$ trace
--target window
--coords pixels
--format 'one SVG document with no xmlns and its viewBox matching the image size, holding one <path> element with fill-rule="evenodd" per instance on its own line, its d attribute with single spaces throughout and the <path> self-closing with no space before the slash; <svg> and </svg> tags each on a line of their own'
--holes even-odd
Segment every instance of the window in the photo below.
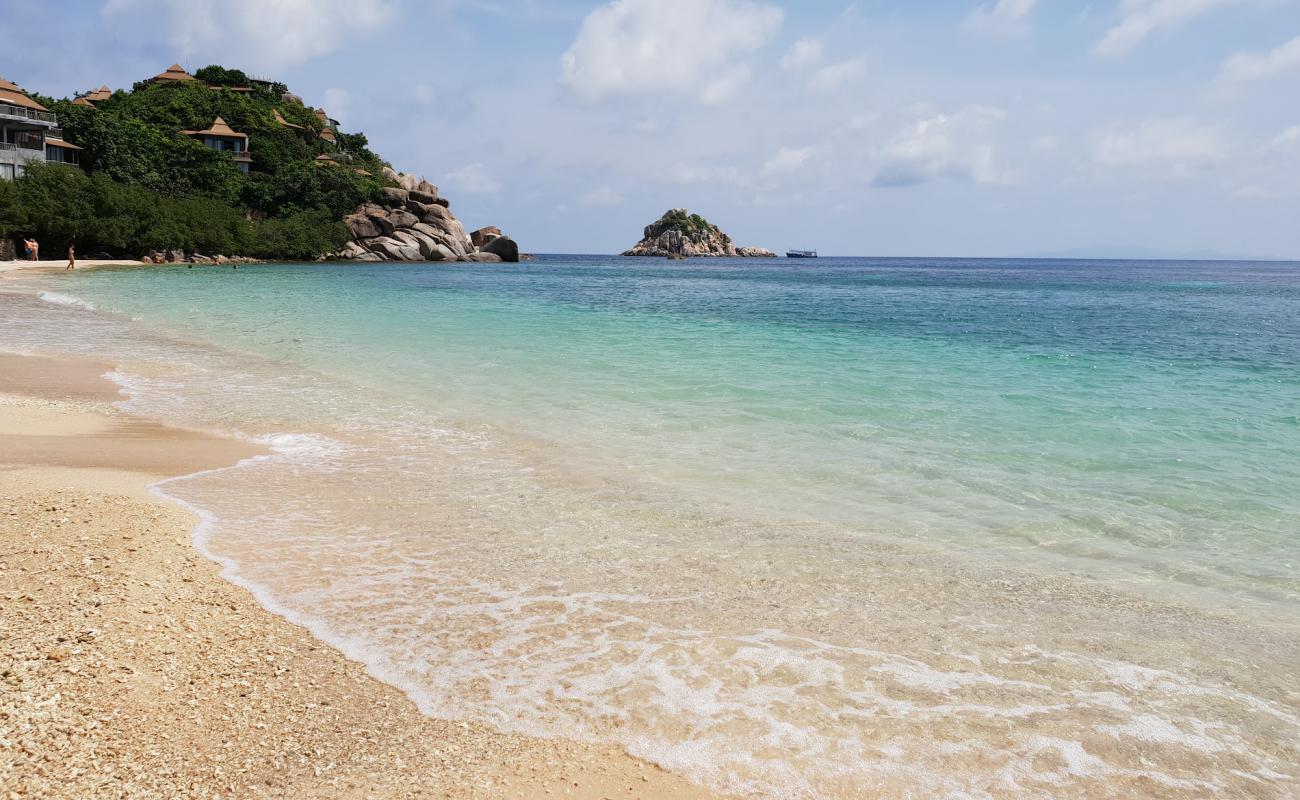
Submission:
<svg viewBox="0 0 1300 800">
<path fill-rule="evenodd" d="M 15 176 L 15 167 L 11 164 L 0 164 L 0 180 L 13 180 Z"/>
</svg>

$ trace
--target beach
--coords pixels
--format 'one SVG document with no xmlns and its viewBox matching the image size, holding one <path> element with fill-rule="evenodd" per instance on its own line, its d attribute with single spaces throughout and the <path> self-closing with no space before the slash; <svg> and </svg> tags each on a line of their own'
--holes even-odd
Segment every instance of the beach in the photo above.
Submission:
<svg viewBox="0 0 1300 800">
<path fill-rule="evenodd" d="M 711 797 L 687 782 L 612 748 L 502 734 L 483 726 L 428 718 L 400 693 L 297 626 L 263 609 L 246 591 L 227 582 L 190 542 L 195 516 L 148 493 L 149 484 L 166 477 L 226 466 L 263 450 L 245 443 L 159 425 L 115 410 L 118 388 L 102 378 L 105 364 L 3 355 L 0 359 L 0 625 L 4 641 L 0 667 L 5 687 L 0 707 L 0 782 L 9 798 L 290 797 L 389 798 L 420 797 Z"/>
<path fill-rule="evenodd" d="M 578 796 L 814 798 L 1016 797 L 1291 798 L 1298 784 L 1300 590 L 1294 572 L 1300 444 L 1294 409 L 1300 275 L 1292 265 L 826 258 L 813 265 L 628 262 L 596 256 L 544 256 L 506 272 L 493 265 L 269 264 L 231 270 L 170 266 L 7 272 L 0 298 L 4 453 L 14 556 L 5 563 L 17 641 L 24 714 L 57 714 L 28 751 L 80 753 L 40 763 L 18 746 L 8 775 L 49 782 L 55 765 L 102 762 L 110 742 L 133 781 L 185 781 L 210 794 L 304 796 Z M 56 776 L 85 794 L 104 769 Z"/>
</svg>

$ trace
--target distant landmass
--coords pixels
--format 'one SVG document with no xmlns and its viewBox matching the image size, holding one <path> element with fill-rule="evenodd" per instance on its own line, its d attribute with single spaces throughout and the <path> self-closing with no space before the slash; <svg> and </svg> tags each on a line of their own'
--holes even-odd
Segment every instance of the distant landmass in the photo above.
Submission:
<svg viewBox="0 0 1300 800">
<path fill-rule="evenodd" d="M 1026 258 L 1061 259 L 1140 260 L 1219 261 L 1282 261 L 1289 260 L 1276 256 L 1272 256 L 1205 250 L 1165 250 L 1141 246 L 1123 245 L 1107 245 L 1073 248 L 1048 252 L 1025 254 Z"/>
<path fill-rule="evenodd" d="M 748 247 L 736 247 L 730 236 L 698 214 L 692 214 L 684 209 L 670 209 L 659 220 L 645 227 L 643 239 L 635 246 L 621 255 L 628 256 L 672 258 L 703 257 L 751 257 L 774 258 L 777 254 L 764 248 Z"/>
</svg>

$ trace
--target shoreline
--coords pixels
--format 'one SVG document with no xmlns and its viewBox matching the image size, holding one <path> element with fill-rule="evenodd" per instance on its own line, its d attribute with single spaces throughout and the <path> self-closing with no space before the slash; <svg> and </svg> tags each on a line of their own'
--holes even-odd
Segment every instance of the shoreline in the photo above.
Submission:
<svg viewBox="0 0 1300 800">
<path fill-rule="evenodd" d="M 0 725 L 0 783 L 21 796 L 78 797 L 102 794 L 125 797 L 233 795 L 240 797 L 654 797 L 684 800 L 717 796 L 615 747 L 498 733 L 484 725 L 423 717 L 410 699 L 298 626 L 262 607 L 247 591 L 221 578 L 219 565 L 203 557 L 191 542 L 196 516 L 149 490 L 158 480 L 227 466 L 261 452 L 253 445 L 162 425 L 115 410 L 118 388 L 101 377 L 106 367 L 93 362 L 0 354 L 0 562 L 1 621 L 10 643 L 0 664 L 7 688 Z"/>
<path fill-rule="evenodd" d="M 0 261 L 0 273 L 10 272 L 37 271 L 43 272 L 64 271 L 68 260 L 67 259 L 30 261 L 23 260 L 7 261 Z M 105 267 L 153 266 L 135 260 L 77 259 L 76 269 L 85 269 Z"/>
</svg>

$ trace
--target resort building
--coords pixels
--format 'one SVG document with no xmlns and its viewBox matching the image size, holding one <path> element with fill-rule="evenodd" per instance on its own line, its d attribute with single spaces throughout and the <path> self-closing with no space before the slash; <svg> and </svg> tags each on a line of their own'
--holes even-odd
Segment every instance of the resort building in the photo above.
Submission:
<svg viewBox="0 0 1300 800">
<path fill-rule="evenodd" d="M 145 83 L 193 81 L 197 79 L 178 64 L 174 64 L 162 73 L 147 80 Z"/>
<path fill-rule="evenodd" d="M 112 93 L 108 86 L 104 84 L 101 88 L 92 90 L 81 95 L 74 99 L 73 104 L 95 108 L 98 103 L 110 98 Z"/>
<path fill-rule="evenodd" d="M 221 117 L 217 117 L 208 129 L 199 131 L 181 131 L 181 134 L 198 139 L 206 146 L 214 150 L 231 153 L 237 167 L 244 173 L 249 173 L 252 160 L 249 151 L 249 138 L 247 134 L 234 131 Z"/>
<path fill-rule="evenodd" d="M 62 142 L 56 115 L 31 98 L 17 85 L 0 77 L 0 179 L 12 180 L 25 174 L 28 163 L 52 160 L 61 163 L 77 163 L 75 158 L 64 159 L 65 148 L 71 148 L 74 156 L 77 148 Z M 52 151 L 46 145 L 51 141 L 56 142 Z M 51 151 L 58 157 L 49 159 Z"/>
<path fill-rule="evenodd" d="M 80 152 L 83 148 L 65 141 L 61 138 L 48 134 L 45 141 L 45 161 L 52 163 L 60 163 L 75 166 L 80 166 Z"/>
<path fill-rule="evenodd" d="M 323 127 L 319 137 L 335 147 L 338 147 L 337 130 L 339 126 L 339 121 L 330 118 L 324 109 L 315 109 L 315 115 Z"/>
<path fill-rule="evenodd" d="M 292 129 L 303 130 L 302 126 L 294 124 L 286 120 L 280 111 L 277 108 L 274 112 L 274 117 L 276 122 L 283 127 Z"/>
</svg>

